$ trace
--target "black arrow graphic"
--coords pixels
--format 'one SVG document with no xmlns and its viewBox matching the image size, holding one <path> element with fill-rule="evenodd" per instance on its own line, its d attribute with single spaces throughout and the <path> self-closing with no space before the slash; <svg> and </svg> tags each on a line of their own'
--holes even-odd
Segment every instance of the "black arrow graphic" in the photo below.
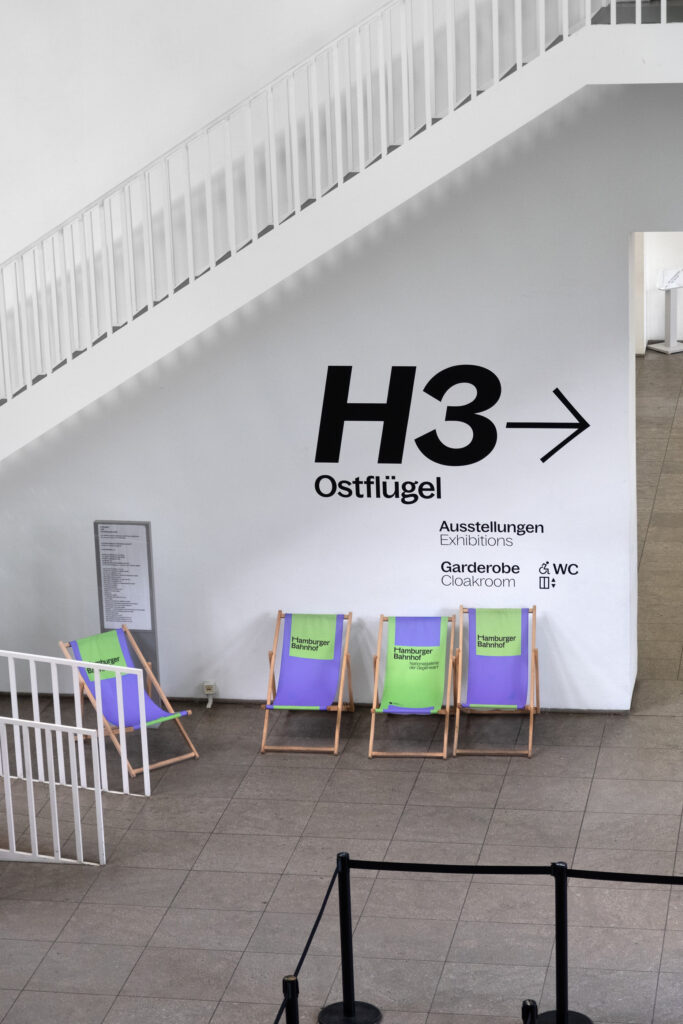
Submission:
<svg viewBox="0 0 683 1024">
<path fill-rule="evenodd" d="M 573 422 L 564 423 L 560 422 L 510 422 L 506 423 L 506 428 L 539 429 L 571 429 L 573 432 L 543 456 L 540 461 L 545 462 L 591 425 L 583 417 L 562 393 L 559 388 L 554 388 L 553 393 L 563 404 L 575 418 Z"/>
</svg>

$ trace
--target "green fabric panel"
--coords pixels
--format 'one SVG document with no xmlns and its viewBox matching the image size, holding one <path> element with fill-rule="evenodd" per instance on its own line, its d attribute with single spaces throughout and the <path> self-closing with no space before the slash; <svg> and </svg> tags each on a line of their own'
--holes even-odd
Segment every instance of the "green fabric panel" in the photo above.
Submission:
<svg viewBox="0 0 683 1024">
<path fill-rule="evenodd" d="M 431 648 L 402 646 L 396 648 L 395 637 L 395 616 L 389 618 L 386 662 L 382 701 L 377 711 L 385 712 L 389 705 L 406 708 L 431 708 L 433 714 L 442 709 L 444 696 L 447 634 L 447 618 L 441 617 L 439 646 Z"/>
<path fill-rule="evenodd" d="M 271 706 L 267 709 L 276 711 L 283 710 L 303 710 L 320 711 L 321 709 L 319 705 L 312 706 L 300 705 L 278 705 L 274 706 Z"/>
<path fill-rule="evenodd" d="M 125 659 L 121 648 L 116 630 L 112 630 L 107 632 L 93 636 L 84 638 L 77 641 L 82 660 L 102 664 L 107 664 L 126 667 Z M 101 671 L 100 678 L 104 679 L 114 677 L 114 672 Z M 94 670 L 86 669 L 87 677 L 93 682 L 95 677 Z"/>
<path fill-rule="evenodd" d="M 177 719 L 183 716 L 181 713 L 176 713 L 174 714 L 167 715 L 160 718 L 151 720 L 146 722 L 146 727 L 151 727 L 173 719 Z"/>
<path fill-rule="evenodd" d="M 517 705 L 513 705 L 481 704 L 476 704 L 474 703 L 467 706 L 474 708 L 491 709 L 512 709 L 517 710 Z"/>
<path fill-rule="evenodd" d="M 336 615 L 322 615 L 292 614 L 289 655 L 295 657 L 322 660 L 332 660 L 335 652 Z"/>
<path fill-rule="evenodd" d="M 519 656 L 521 652 L 522 611 L 518 608 L 514 609 L 476 609 L 476 623 L 477 635 L 476 654 L 484 656 Z"/>
</svg>

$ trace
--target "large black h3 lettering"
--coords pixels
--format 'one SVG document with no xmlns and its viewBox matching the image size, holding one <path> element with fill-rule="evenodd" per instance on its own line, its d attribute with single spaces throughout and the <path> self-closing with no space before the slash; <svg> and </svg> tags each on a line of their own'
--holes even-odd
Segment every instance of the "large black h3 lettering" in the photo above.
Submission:
<svg viewBox="0 0 683 1024">
<path fill-rule="evenodd" d="M 348 421 L 378 421 L 383 423 L 378 459 L 378 463 L 398 463 L 402 462 L 416 367 L 392 367 L 386 401 L 382 403 L 353 403 L 348 401 L 352 366 L 329 366 L 324 394 L 315 462 L 339 462 L 344 425 Z"/>
<path fill-rule="evenodd" d="M 347 421 L 377 421 L 383 423 L 378 456 L 378 463 L 398 463 L 402 461 L 409 418 L 416 367 L 394 366 L 391 370 L 386 403 L 353 403 L 348 400 L 352 368 L 348 366 L 329 366 L 327 376 L 316 453 L 316 462 L 339 462 L 344 426 Z M 485 367 L 464 364 L 445 368 L 430 379 L 423 392 L 440 402 L 449 390 L 457 384 L 469 384 L 475 388 L 474 399 L 464 404 L 447 406 L 445 416 L 447 422 L 462 422 L 470 428 L 472 436 L 467 444 L 457 447 L 448 446 L 440 440 L 435 429 L 415 439 L 415 443 L 424 456 L 441 465 L 462 466 L 473 464 L 485 458 L 495 447 L 497 436 L 496 428 L 492 421 L 481 413 L 491 408 L 501 396 L 501 385 L 498 377 Z"/>
</svg>

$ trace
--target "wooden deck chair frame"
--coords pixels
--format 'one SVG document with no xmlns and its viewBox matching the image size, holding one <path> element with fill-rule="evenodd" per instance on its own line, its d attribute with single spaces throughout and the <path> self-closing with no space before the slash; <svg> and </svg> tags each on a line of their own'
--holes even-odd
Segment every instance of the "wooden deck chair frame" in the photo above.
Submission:
<svg viewBox="0 0 683 1024">
<path fill-rule="evenodd" d="M 278 609 L 272 650 L 268 651 L 269 672 L 266 702 L 261 706 L 265 711 L 264 723 L 262 735 L 261 752 L 320 753 L 329 753 L 338 754 L 340 736 L 342 711 L 354 711 L 355 707 L 353 698 L 350 662 L 348 651 L 350 630 L 352 619 L 352 612 L 344 614 L 345 630 L 342 651 L 340 677 L 336 703 L 329 706 L 326 710 L 336 713 L 336 721 L 333 746 L 317 746 L 277 745 L 267 744 L 270 711 L 267 706 L 272 704 L 276 697 L 275 669 L 280 628 L 286 614 Z M 348 678 L 348 703 L 343 703 L 345 682 Z"/>
<path fill-rule="evenodd" d="M 152 697 L 152 689 L 155 690 L 162 705 L 171 715 L 176 713 L 152 670 L 151 663 L 144 656 L 128 627 L 124 624 L 122 628 L 129 643 L 135 652 L 146 679 L 148 695 Z M 199 758 L 199 754 L 186 731 L 180 719 L 173 720 L 190 748 L 190 752 L 149 764 L 149 770 L 153 770 L 186 760 Z M 111 740 L 120 756 L 122 752 L 118 737 L 120 729 L 116 729 L 103 717 L 104 732 Z M 86 695 L 95 710 L 97 710 L 95 697 L 79 675 L 81 706 Z M 74 660 L 70 642 L 59 641 L 59 645 L 65 656 Z M 143 765 L 135 769 L 127 758 L 126 762 L 129 775 L 132 779 L 144 771 Z M 127 733 L 139 731 L 134 727 L 128 727 L 123 730 Z M 188 708 L 187 715 L 191 715 L 192 711 Z"/>
<path fill-rule="evenodd" d="M 389 617 L 381 614 L 380 618 L 376 653 L 373 658 L 374 668 L 374 684 L 368 757 L 430 757 L 446 759 L 447 755 L 450 712 L 452 701 L 452 693 L 454 662 L 455 616 L 449 616 L 448 621 L 450 625 L 450 641 L 448 653 L 448 663 L 445 705 L 436 714 L 444 716 L 443 748 L 441 752 L 435 751 L 411 751 L 395 752 L 375 750 L 374 745 L 375 728 L 378 703 L 379 677 L 381 659 L 382 637 L 384 623 L 388 623 Z"/>
<path fill-rule="evenodd" d="M 453 756 L 519 756 L 531 758 L 532 754 L 534 715 L 540 714 L 539 673 L 538 666 L 538 651 L 536 647 L 536 605 L 528 608 L 531 619 L 531 653 L 529 671 L 529 700 L 523 709 L 483 709 L 463 708 L 461 702 L 463 654 L 463 639 L 464 617 L 471 610 L 461 605 L 459 609 L 459 646 L 455 655 L 457 666 L 456 679 L 455 726 L 453 746 Z M 516 749 L 459 748 L 458 744 L 461 712 L 465 714 L 529 714 L 529 731 L 527 748 Z"/>
</svg>

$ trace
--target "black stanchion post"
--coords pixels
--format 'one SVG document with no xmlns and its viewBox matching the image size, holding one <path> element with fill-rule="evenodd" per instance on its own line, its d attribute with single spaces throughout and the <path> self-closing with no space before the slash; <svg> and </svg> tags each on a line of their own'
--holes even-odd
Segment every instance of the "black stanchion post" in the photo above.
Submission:
<svg viewBox="0 0 683 1024">
<path fill-rule="evenodd" d="M 297 977 L 293 975 L 283 977 L 282 985 L 284 996 L 286 1000 L 285 1011 L 285 1018 L 286 1024 L 299 1024 L 298 996 L 299 990 Z"/>
<path fill-rule="evenodd" d="M 556 967 L 556 1010 L 544 1012 L 537 1017 L 538 1024 L 593 1024 L 590 1018 L 579 1012 L 569 1010 L 568 981 L 568 919 L 567 904 L 568 882 L 568 868 L 566 862 L 553 862 L 552 868 L 555 884 L 555 945 Z"/>
<path fill-rule="evenodd" d="M 375 1005 L 355 1000 L 355 991 L 353 949 L 353 932 L 351 908 L 350 858 L 348 853 L 342 851 L 337 857 L 340 932 L 342 987 L 342 1002 L 334 1003 L 322 1008 L 318 1017 L 320 1024 L 377 1024 L 381 1019 L 382 1013 Z"/>
</svg>

